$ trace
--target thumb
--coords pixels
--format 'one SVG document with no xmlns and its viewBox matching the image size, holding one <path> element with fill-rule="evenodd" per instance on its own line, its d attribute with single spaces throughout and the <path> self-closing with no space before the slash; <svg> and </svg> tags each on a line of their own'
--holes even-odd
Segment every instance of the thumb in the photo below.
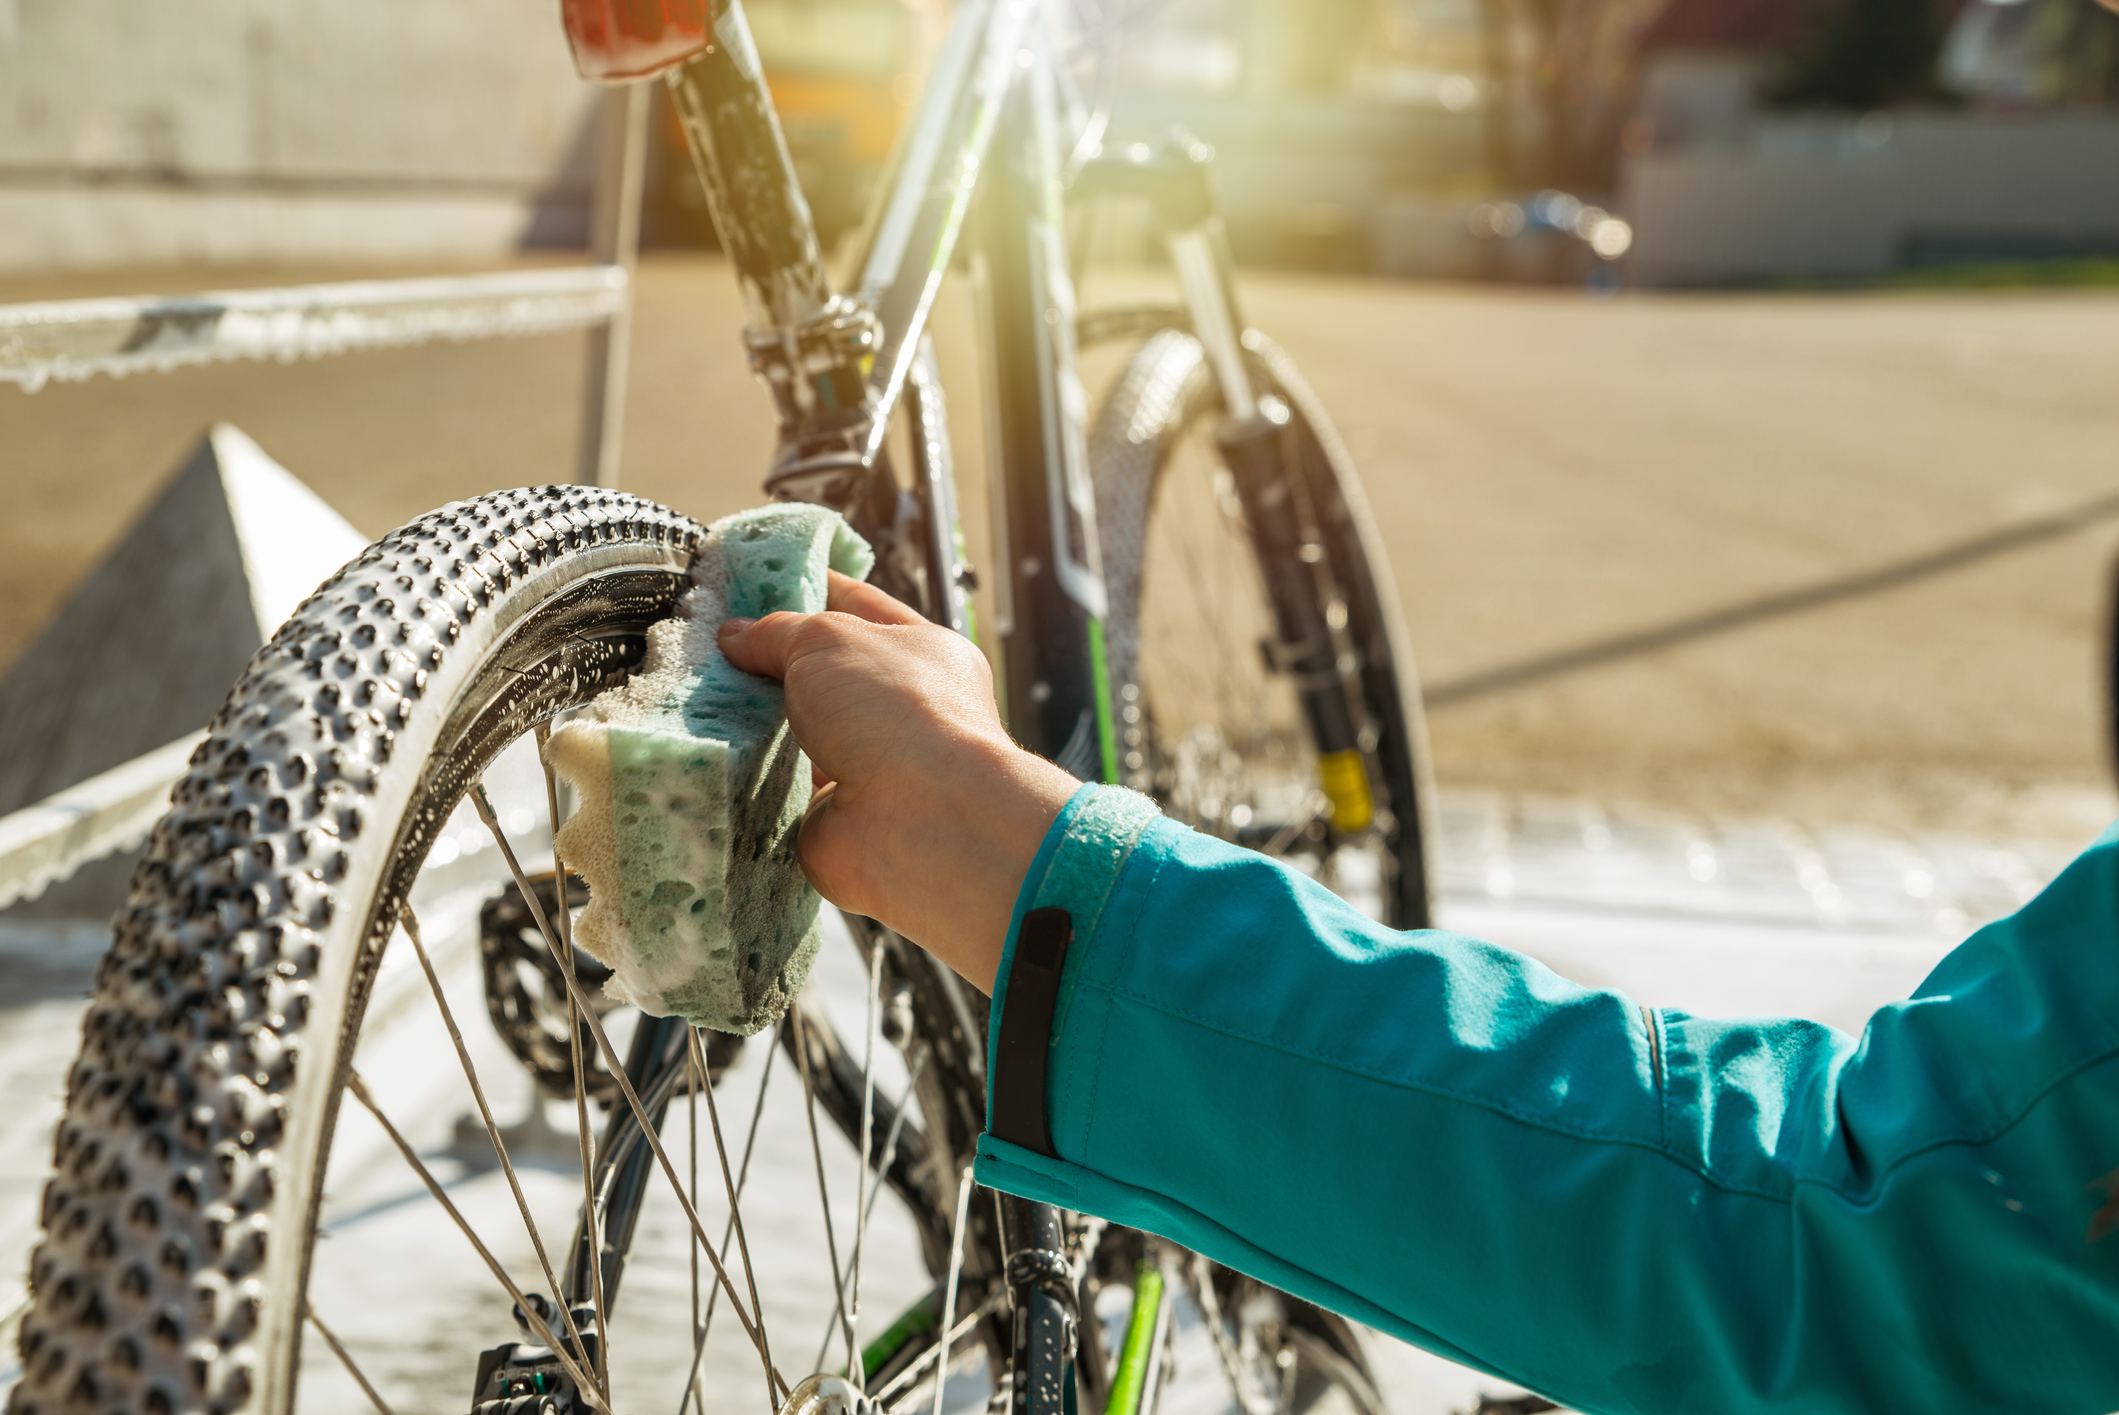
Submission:
<svg viewBox="0 0 2119 1415">
<path fill-rule="evenodd" d="M 776 679 L 785 679 L 797 635 L 812 615 L 783 611 L 755 620 L 734 617 L 724 621 L 718 632 L 718 645 L 731 664 L 742 671 Z"/>
</svg>

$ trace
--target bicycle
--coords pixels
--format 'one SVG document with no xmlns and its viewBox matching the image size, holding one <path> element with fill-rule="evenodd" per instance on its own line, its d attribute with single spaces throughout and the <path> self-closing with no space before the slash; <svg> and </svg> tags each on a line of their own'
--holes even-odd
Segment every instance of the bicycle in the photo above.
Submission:
<svg viewBox="0 0 2119 1415">
<path fill-rule="evenodd" d="M 1345 1321 L 1143 1235 L 971 1187 L 967 1164 L 984 1121 L 986 1000 L 872 920 L 846 919 L 865 978 L 861 1044 L 851 1046 L 813 985 L 763 1048 L 640 1017 L 622 1054 L 569 925 L 583 888 L 558 859 L 533 874 L 514 846 L 535 823 L 486 789 L 505 752 L 625 677 L 684 589 L 701 528 L 669 510 L 611 490 L 553 486 L 496 493 L 436 510 L 383 538 L 309 598 L 236 683 L 153 836 L 99 975 L 55 1148 L 12 1411 L 275 1412 L 329 1403 L 333 1361 L 385 1413 L 377 1378 L 490 1415 L 609 1413 L 650 1396 L 633 1332 L 671 1340 L 678 1407 L 703 1409 L 716 1311 L 730 1310 L 774 1410 L 823 1415 L 943 1406 L 952 1352 L 984 1356 L 995 1408 L 1026 1415 L 1148 1415 L 1163 1385 L 1185 1290 L 1246 1415 L 1293 1415 L 1331 1396 L 1382 1415 L 1376 1380 Z M 1189 825 L 1289 859 L 1403 928 L 1426 925 L 1423 735 L 1395 592 L 1347 453 L 1289 359 L 1242 321 L 1203 146 L 1184 137 L 1103 152 L 1109 102 L 1084 99 L 1062 39 L 1038 0 L 962 3 L 867 226 L 856 291 L 833 293 L 738 4 L 682 0 L 568 0 L 569 33 L 589 77 L 667 80 L 751 317 L 745 342 L 782 422 L 767 492 L 837 508 L 878 550 L 874 581 L 941 624 L 975 631 L 929 307 L 958 256 L 971 266 L 986 316 L 997 546 L 992 644 L 1011 731 L 1079 776 L 1137 786 Z M 470 1242 L 487 1277 L 467 1332 L 362 1345 L 348 1325 L 449 1288 L 454 1274 L 408 1283 L 316 1242 L 423 1190 Z M 1076 314 L 1068 221 L 1114 195 L 1149 202 L 1165 230 L 1181 304 Z M 793 1270 L 764 1273 L 742 1215 L 755 1149 L 785 1139 L 816 1170 L 829 1275 L 788 1345 Z M 476 906 L 479 990 L 493 1033 L 466 1035 L 418 920 L 466 908 L 450 880 L 466 811 L 483 824 L 515 883 Z M 447 1181 L 391 1115 L 394 1066 L 463 1071 L 480 1115 L 466 1142 L 486 1164 Z M 887 1235 L 870 1224 L 881 1189 L 895 1195 L 904 1268 L 866 1276 L 911 1300 L 880 1332 L 860 1337 L 863 1264 Z M 1143 339 L 1092 422 L 1077 367 L 1080 346 Z M 839 1242 L 817 1111 L 854 1147 L 850 1243 Z M 800 1116 L 763 1128 L 775 1049 L 801 1077 Z M 614 1322 L 619 1287 L 672 1293 L 677 1249 L 691 1271 L 688 1312 L 644 1303 Z M 496 1254 L 463 1209 L 519 1210 L 528 1243 Z M 531 1093 L 530 1122 L 502 1127 L 473 1051 L 501 1061 L 486 1077 Z M 747 1137 L 734 1155 L 719 1099 L 756 1070 Z M 420 1190 L 382 1190 L 345 1148 L 404 1160 Z M 308 1295 L 320 1265 L 338 1292 L 376 1291 L 328 1321 Z M 547 1245 L 533 1210 L 572 1210 L 571 1241 Z M 421 979 L 442 1025 L 406 1040 Z M 545 1103 L 572 1103 L 576 1135 L 551 1143 Z M 701 1213 L 717 1179 L 729 1210 L 717 1235 Z M 549 770 L 540 781 L 548 824 L 562 814 Z M 702 1100 L 714 1147 L 700 1184 Z"/>
</svg>

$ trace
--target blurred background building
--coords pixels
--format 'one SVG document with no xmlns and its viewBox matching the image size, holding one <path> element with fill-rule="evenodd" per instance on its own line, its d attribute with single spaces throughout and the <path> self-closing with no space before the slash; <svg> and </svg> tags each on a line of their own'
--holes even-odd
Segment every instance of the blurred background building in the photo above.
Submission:
<svg viewBox="0 0 2119 1415">
<path fill-rule="evenodd" d="M 553 4 L 510 0 L 333 4 L 312 0 L 197 0 L 180 6 L 129 0 L 0 0 L 0 270 L 302 260 L 485 259 L 525 246 L 579 246 L 586 238 L 592 189 L 594 93 L 575 76 Z M 762 0 L 750 13 L 793 143 L 827 229 L 851 225 L 887 152 L 927 51 L 948 16 L 941 0 Z M 649 208 L 650 238 L 681 243 L 710 239 L 696 182 L 664 103 Z"/>
<path fill-rule="evenodd" d="M 1672 0 L 1638 45 L 1638 98 L 1617 145 L 1622 204 L 1639 230 L 1633 273 L 1646 284 L 1689 284 L 1805 276 L 1863 279 L 1898 268 L 2119 255 L 2119 20 L 2085 0 L 1972 0 L 1952 8 L 1915 0 L 1817 0 L 1809 5 L 1724 5 Z"/>
<path fill-rule="evenodd" d="M 1680 284 L 1872 277 L 1906 265 L 2119 254 L 2119 19 L 2086 0 L 1077 0 L 1071 43 L 1118 139 L 1150 139 L 1181 125 L 1214 144 L 1238 253 L 1254 262 L 1385 273 Z M 310 0 L 0 0 L 0 268 L 299 258 L 484 257 L 515 247 L 580 243 L 590 202 L 590 95 L 574 78 L 547 4 L 516 0 L 329 5 Z M 949 0 L 754 0 L 748 10 L 826 236 L 854 227 L 950 8 Z M 699 245 L 713 237 L 674 122 L 662 104 L 649 186 L 648 241 Z"/>
<path fill-rule="evenodd" d="M 277 259 L 481 257 L 532 240 L 582 238 L 586 228 L 588 103 L 546 6 L 503 0 L 343 5 L 301 0 L 192 0 L 180 5 L 121 0 L 0 0 L 0 269 Z"/>
</svg>

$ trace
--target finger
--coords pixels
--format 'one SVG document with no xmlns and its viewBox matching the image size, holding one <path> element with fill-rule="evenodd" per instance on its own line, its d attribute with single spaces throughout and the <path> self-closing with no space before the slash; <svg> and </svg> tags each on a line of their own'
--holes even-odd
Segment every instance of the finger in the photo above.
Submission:
<svg viewBox="0 0 2119 1415">
<path fill-rule="evenodd" d="M 745 672 L 778 679 L 785 678 L 796 635 L 811 615 L 783 611 L 755 620 L 732 618 L 722 623 L 718 635 L 719 646 L 732 665 Z"/>
<path fill-rule="evenodd" d="M 827 608 L 831 611 L 845 613 L 874 623 L 894 625 L 915 625 L 929 622 L 915 610 L 878 588 L 835 571 L 828 571 Z"/>
</svg>

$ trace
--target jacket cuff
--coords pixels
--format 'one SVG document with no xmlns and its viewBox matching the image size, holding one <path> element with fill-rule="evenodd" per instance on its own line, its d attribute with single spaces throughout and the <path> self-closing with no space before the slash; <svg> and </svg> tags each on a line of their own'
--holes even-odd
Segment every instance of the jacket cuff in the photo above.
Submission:
<svg viewBox="0 0 2119 1415">
<path fill-rule="evenodd" d="M 990 1009 L 986 1047 L 988 1077 L 987 1126 L 993 1123 L 992 1081 L 1008 987 L 1024 918 L 1034 908 L 1061 908 L 1070 915 L 1073 931 L 1047 1046 L 1062 1034 L 1076 977 L 1091 952 L 1104 909 L 1137 844 L 1149 828 L 1163 817 L 1152 799 L 1126 788 L 1089 784 L 1077 790 L 1050 827 L 1020 887 L 996 975 Z"/>
</svg>

